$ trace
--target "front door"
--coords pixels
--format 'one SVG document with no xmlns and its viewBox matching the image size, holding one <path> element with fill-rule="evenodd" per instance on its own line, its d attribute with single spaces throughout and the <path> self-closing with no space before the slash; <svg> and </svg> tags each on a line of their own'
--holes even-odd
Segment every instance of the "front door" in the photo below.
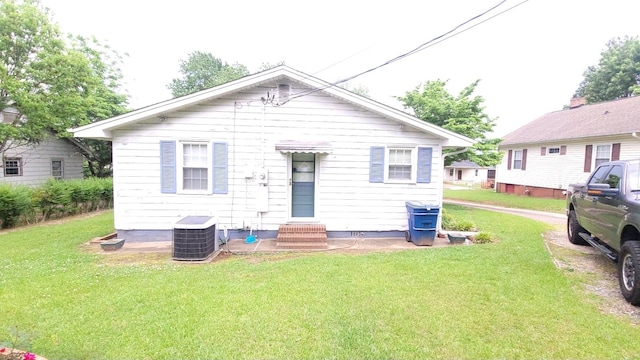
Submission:
<svg viewBox="0 0 640 360">
<path fill-rule="evenodd" d="M 457 180 L 462 180 L 462 170 L 458 170 L 457 173 Z"/>
<path fill-rule="evenodd" d="M 291 202 L 290 214 L 293 219 L 307 218 L 311 218 L 315 217 L 315 196 L 316 174 L 316 161 L 315 154 L 303 153 L 293 153 L 291 159 L 291 175 L 290 179 L 291 189 Z"/>
</svg>

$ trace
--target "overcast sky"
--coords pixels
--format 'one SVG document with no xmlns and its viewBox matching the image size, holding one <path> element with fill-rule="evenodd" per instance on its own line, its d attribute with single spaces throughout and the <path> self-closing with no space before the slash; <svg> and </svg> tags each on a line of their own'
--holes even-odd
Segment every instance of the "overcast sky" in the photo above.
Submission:
<svg viewBox="0 0 640 360">
<path fill-rule="evenodd" d="M 179 61 L 194 51 L 209 52 L 227 62 L 244 64 L 254 73 L 263 62 L 276 63 L 283 60 L 290 67 L 332 82 L 374 67 L 413 49 L 498 4 L 501 0 L 404 0 L 382 1 L 327 0 L 320 2 L 294 0 L 264 1 L 243 0 L 211 1 L 184 0 L 178 1 L 119 0 L 101 1 L 73 0 L 42 0 L 64 32 L 96 37 L 119 52 L 128 54 L 122 65 L 131 107 L 138 108 L 172 98 L 166 85 L 179 74 Z M 427 80 L 449 80 L 448 90 L 455 94 L 477 79 L 481 80 L 475 94 L 485 97 L 486 112 L 497 120 L 496 135 L 501 136 L 546 113 L 562 109 L 577 88 L 587 67 L 596 64 L 607 41 L 613 37 L 640 36 L 639 22 L 640 0 L 528 0 L 506 0 L 503 4 L 487 15 L 461 28 L 487 21 L 445 41 L 351 81 L 350 85 L 367 87 L 372 98 L 392 106 L 399 106 L 392 96 L 401 96 Z M 514 6 L 516 7 L 494 18 L 488 18 Z"/>
</svg>

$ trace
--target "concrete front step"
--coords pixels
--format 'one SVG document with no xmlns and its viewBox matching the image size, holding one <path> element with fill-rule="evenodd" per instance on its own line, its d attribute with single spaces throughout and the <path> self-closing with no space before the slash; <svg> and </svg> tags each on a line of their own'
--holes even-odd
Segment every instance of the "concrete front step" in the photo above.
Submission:
<svg viewBox="0 0 640 360">
<path fill-rule="evenodd" d="M 328 242 L 294 242 L 288 241 L 290 242 L 277 242 L 275 246 L 279 249 L 313 250 L 320 249 L 328 249 Z"/>
</svg>

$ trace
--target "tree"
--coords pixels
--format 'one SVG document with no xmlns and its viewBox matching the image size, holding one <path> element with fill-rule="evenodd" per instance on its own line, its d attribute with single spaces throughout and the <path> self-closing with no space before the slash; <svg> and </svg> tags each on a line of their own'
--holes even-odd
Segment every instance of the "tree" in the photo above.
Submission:
<svg viewBox="0 0 640 360">
<path fill-rule="evenodd" d="M 239 64 L 229 65 L 211 54 L 197 51 L 188 55 L 188 59 L 180 61 L 180 71 L 182 75 L 180 78 L 174 78 L 167 87 L 171 90 L 173 96 L 178 97 L 186 95 L 218 85 L 240 78 L 249 74 L 247 67 Z"/>
<path fill-rule="evenodd" d="M 502 154 L 497 151 L 497 147 L 501 139 L 497 138 L 491 139 L 485 135 L 491 132 L 495 125 L 495 120 L 490 118 L 484 111 L 482 104 L 484 100 L 481 96 L 471 96 L 479 83 L 479 79 L 466 87 L 456 96 L 451 95 L 445 88 L 447 81 L 436 80 L 438 81 L 429 81 L 411 91 L 407 92 L 404 97 L 396 97 L 403 102 L 405 109 L 412 109 L 415 116 L 427 122 L 468 137 L 477 141 L 473 146 L 463 153 L 446 157 L 445 166 L 455 161 L 470 160 L 481 166 L 490 166 L 498 164 L 502 158 Z"/>
<path fill-rule="evenodd" d="M 592 103 L 613 100 L 640 94 L 640 41 L 637 37 L 614 38 L 606 44 L 606 49 L 601 53 L 601 57 L 598 65 L 590 66 L 583 74 L 584 78 L 573 96 L 580 97 L 585 97 L 588 103 Z"/>
<path fill-rule="evenodd" d="M 61 137 L 70 136 L 65 129 L 82 125 L 124 112 L 127 97 L 118 93 L 121 78 L 119 68 L 103 61 L 105 52 L 97 50 L 101 45 L 95 41 L 91 43 L 80 37 L 64 39 L 56 24 L 52 20 L 48 10 L 40 5 L 39 0 L 3 0 L 0 4 L 0 110 L 4 114 L 11 114 L 0 126 L 0 155 L 11 148 L 36 145 L 52 131 Z"/>
</svg>

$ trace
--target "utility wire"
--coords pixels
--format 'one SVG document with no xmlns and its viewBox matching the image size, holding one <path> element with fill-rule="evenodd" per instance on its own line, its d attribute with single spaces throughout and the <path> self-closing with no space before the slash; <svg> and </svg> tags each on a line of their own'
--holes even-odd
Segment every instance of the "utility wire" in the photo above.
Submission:
<svg viewBox="0 0 640 360">
<path fill-rule="evenodd" d="M 481 17 L 494 10 L 505 3 L 507 0 L 502 0 L 497 4 L 485 11 L 457 25 L 450 30 L 422 44 L 410 51 L 400 55 L 379 65 L 351 76 L 312 90 L 307 90 L 296 94 L 292 94 L 285 102 L 273 105 L 280 106 L 291 100 L 311 94 L 348 81 L 400 60 L 444 41 L 473 28 L 483 23 L 507 12 L 527 2 L 529 0 L 524 0 L 517 4 L 491 17 L 469 27 L 457 32 L 456 31 L 465 25 Z M 334 64 L 329 66 L 330 67 L 336 64 Z"/>
</svg>

